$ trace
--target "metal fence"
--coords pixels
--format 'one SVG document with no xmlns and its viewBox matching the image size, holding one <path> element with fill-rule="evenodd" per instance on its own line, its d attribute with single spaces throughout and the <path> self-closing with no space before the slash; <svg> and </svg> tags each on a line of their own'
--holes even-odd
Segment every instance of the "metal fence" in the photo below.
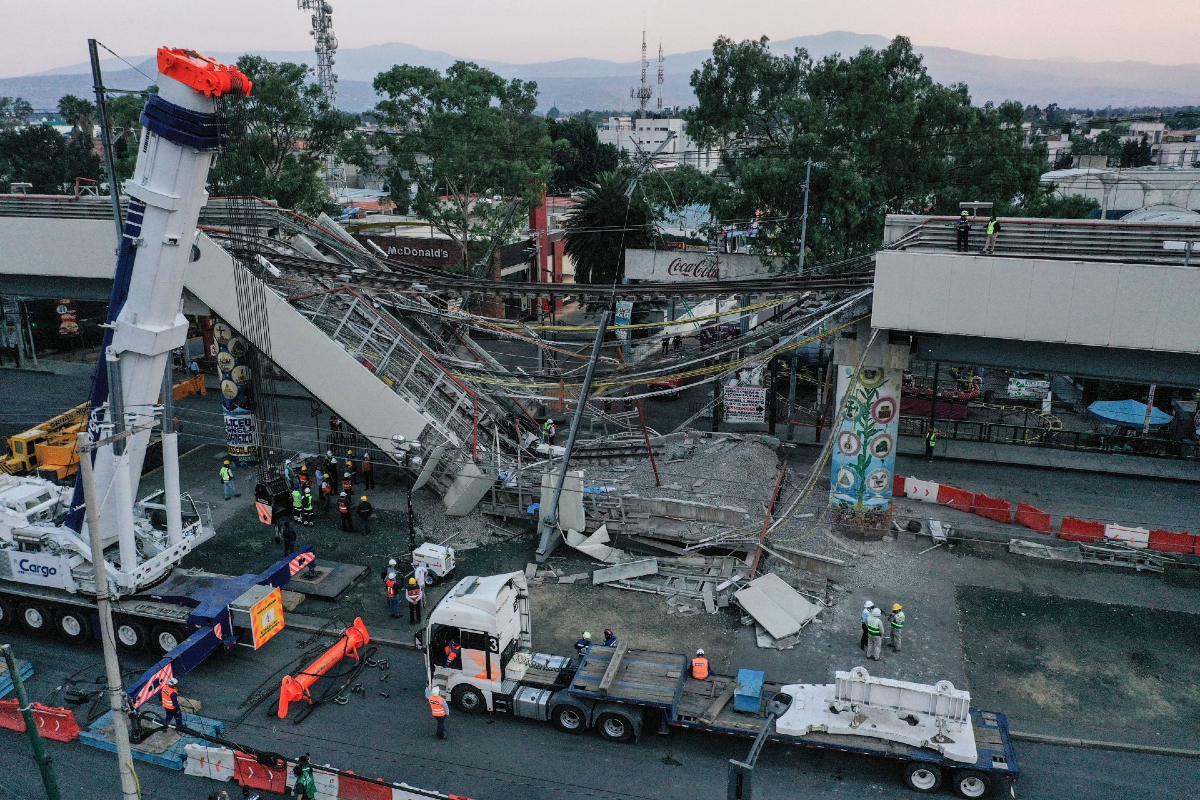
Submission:
<svg viewBox="0 0 1200 800">
<path fill-rule="evenodd" d="M 1083 431 L 1049 430 L 1041 427 L 1000 423 L 938 419 L 935 427 L 939 438 L 972 442 L 1032 446 L 1068 450 L 1108 453 L 1114 453 L 1189 460 L 1200 460 L 1200 444 L 1193 442 L 1174 442 L 1164 435 L 1132 435 L 1112 434 Z M 928 421 L 921 417 L 903 416 L 900 421 L 899 433 L 903 436 L 923 437 Z"/>
</svg>

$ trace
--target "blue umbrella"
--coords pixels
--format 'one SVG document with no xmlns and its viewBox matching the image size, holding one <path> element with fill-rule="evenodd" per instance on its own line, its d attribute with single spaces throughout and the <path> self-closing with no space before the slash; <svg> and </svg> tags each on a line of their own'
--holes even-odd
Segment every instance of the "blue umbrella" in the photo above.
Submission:
<svg viewBox="0 0 1200 800">
<path fill-rule="evenodd" d="M 1104 422 L 1130 428 L 1142 428 L 1145 424 L 1147 405 L 1132 399 L 1119 401 L 1097 401 L 1088 406 L 1089 415 Z M 1161 428 L 1172 422 L 1173 416 L 1155 408 L 1151 410 L 1150 428 Z"/>
</svg>

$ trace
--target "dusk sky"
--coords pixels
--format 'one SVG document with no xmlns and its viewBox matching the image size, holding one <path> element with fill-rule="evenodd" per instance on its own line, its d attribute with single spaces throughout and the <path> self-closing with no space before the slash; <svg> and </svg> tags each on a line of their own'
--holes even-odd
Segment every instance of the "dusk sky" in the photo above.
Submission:
<svg viewBox="0 0 1200 800">
<path fill-rule="evenodd" d="M 1157 0 L 1153 4 L 1123 0 L 996 0 L 990 3 L 959 0 L 858 0 L 852 3 L 800 0 L 664 0 L 660 2 L 544 0 L 416 2 L 409 0 L 332 0 L 336 32 L 342 49 L 398 41 L 463 57 L 523 63 L 583 56 L 623 61 L 637 60 L 643 18 L 654 51 L 661 37 L 667 53 L 704 49 L 720 34 L 739 39 L 767 35 L 774 40 L 838 30 L 887 35 L 905 34 L 919 45 L 950 47 L 977 53 L 1022 58 L 1075 58 L 1086 61 L 1138 60 L 1170 65 L 1200 61 L 1195 38 L 1200 19 L 1198 0 Z M 50 0 L 38 2 L 7 0 L 0 37 L 0 76 L 21 75 L 87 60 L 86 38 L 97 38 L 122 55 L 144 56 L 163 44 L 213 51 L 309 49 L 308 15 L 297 10 L 295 0 Z"/>
</svg>

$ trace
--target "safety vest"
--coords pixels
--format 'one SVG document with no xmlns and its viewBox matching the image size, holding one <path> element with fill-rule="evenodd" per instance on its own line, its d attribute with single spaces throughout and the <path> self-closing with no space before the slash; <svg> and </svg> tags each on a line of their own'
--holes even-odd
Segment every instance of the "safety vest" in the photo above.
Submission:
<svg viewBox="0 0 1200 800">
<path fill-rule="evenodd" d="M 420 587 L 410 587 L 406 589 L 406 594 L 408 602 L 412 604 L 418 603 L 422 598 L 422 591 Z"/>
<path fill-rule="evenodd" d="M 900 630 L 904 627 L 905 619 L 905 615 L 903 610 L 892 615 L 890 619 L 890 624 L 893 629 Z"/>
<path fill-rule="evenodd" d="M 338 508 L 340 513 L 344 515 L 349 515 L 349 509 L 347 501 L 343 498 L 340 498 L 338 502 Z"/>
<path fill-rule="evenodd" d="M 543 433 L 548 437 L 553 436 L 556 432 L 556 426 L 551 422 L 546 422 L 543 426 Z"/>
<path fill-rule="evenodd" d="M 348 493 L 353 490 L 353 484 L 351 478 L 343 478 L 342 485 L 342 490 Z"/>
<path fill-rule="evenodd" d="M 302 501 L 303 496 L 299 490 L 292 490 L 292 505 L 294 509 L 298 510 L 302 508 L 303 500 Z"/>
<path fill-rule="evenodd" d="M 385 581 L 387 589 L 387 594 L 388 598 L 393 598 L 395 595 L 395 580 L 389 580 L 391 579 Z"/>
<path fill-rule="evenodd" d="M 307 511 L 313 511 L 313 503 L 311 494 L 304 494 L 302 497 L 302 510 Z"/>
<path fill-rule="evenodd" d="M 230 482 L 233 478 L 233 474 L 231 469 L 227 466 L 223 466 L 220 470 L 220 479 L 224 482 Z"/>
<path fill-rule="evenodd" d="M 428 699 L 433 717 L 438 718 L 446 717 L 448 712 L 446 706 L 444 698 L 439 695 L 431 695 Z"/>
<path fill-rule="evenodd" d="M 362 464 L 362 470 L 364 473 L 373 471 L 373 463 L 369 460 L 364 460 Z"/>
<path fill-rule="evenodd" d="M 178 702 L 178 692 L 175 688 L 168 686 L 163 686 L 161 694 L 162 707 L 166 710 L 176 710 Z"/>
<path fill-rule="evenodd" d="M 692 674 L 695 679 L 702 680 L 706 679 L 709 675 L 709 663 L 706 657 L 702 656 L 698 656 L 692 659 Z"/>
<path fill-rule="evenodd" d="M 876 616 L 871 616 L 866 623 L 869 636 L 881 636 L 882 632 L 880 624 L 880 617 Z"/>
<path fill-rule="evenodd" d="M 936 432 L 931 430 L 927 435 L 927 440 L 930 446 L 936 446 L 937 436 Z"/>
<path fill-rule="evenodd" d="M 998 222 L 993 220 L 988 222 L 987 227 L 987 235 L 993 235 L 997 232 L 996 229 L 998 226 Z"/>
<path fill-rule="evenodd" d="M 460 657 L 461 646 L 456 644 L 454 645 L 448 645 L 445 647 L 445 651 L 447 658 L 447 663 L 458 661 Z"/>
<path fill-rule="evenodd" d="M 306 471 L 302 471 L 298 476 L 298 481 L 303 488 L 309 485 L 309 477 Z"/>
</svg>

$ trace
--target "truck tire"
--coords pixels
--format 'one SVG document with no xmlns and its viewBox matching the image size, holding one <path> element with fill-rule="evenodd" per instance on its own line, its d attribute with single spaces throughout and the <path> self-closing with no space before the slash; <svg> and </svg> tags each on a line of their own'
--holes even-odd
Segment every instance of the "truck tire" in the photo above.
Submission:
<svg viewBox="0 0 1200 800">
<path fill-rule="evenodd" d="M 906 763 L 904 767 L 904 782 L 911 789 L 918 792 L 927 793 L 932 792 L 940 788 L 943 778 L 941 769 L 936 765 L 926 762 L 915 761 Z"/>
<path fill-rule="evenodd" d="M 42 635 L 48 632 L 52 626 L 52 618 L 46 606 L 36 603 L 25 603 L 20 606 L 18 618 L 22 626 L 26 631 L 35 635 Z"/>
<path fill-rule="evenodd" d="M 608 741 L 622 743 L 634 739 L 634 726 L 632 721 L 622 713 L 607 712 L 600 715 L 595 722 L 595 728 L 602 738 Z"/>
<path fill-rule="evenodd" d="M 186 639 L 182 629 L 175 625 L 165 624 L 155 626 L 152 630 L 150 641 L 150 647 L 153 653 L 161 656 L 165 655 Z"/>
<path fill-rule="evenodd" d="M 15 620 L 16 613 L 14 605 L 7 599 L 0 597 L 0 631 L 4 630 L 12 626 Z"/>
<path fill-rule="evenodd" d="M 58 613 L 56 621 L 56 631 L 61 638 L 70 643 L 82 643 L 91 637 L 91 628 L 88 613 L 73 609 L 63 609 Z"/>
<path fill-rule="evenodd" d="M 451 695 L 452 703 L 463 712 L 469 714 L 481 714 L 487 711 L 486 701 L 483 695 L 476 687 L 467 684 L 463 684 L 454 688 Z"/>
<path fill-rule="evenodd" d="M 991 790 L 992 786 L 991 778 L 987 774 L 974 770 L 965 769 L 955 771 L 953 777 L 953 789 L 955 793 L 964 798 L 979 798 L 987 796 Z"/>
<path fill-rule="evenodd" d="M 127 653 L 135 653 L 141 651 L 145 645 L 147 636 L 145 628 L 141 623 L 127 619 L 116 619 L 114 626 L 117 648 Z"/>
<path fill-rule="evenodd" d="M 551 713 L 551 719 L 554 726 L 560 731 L 572 734 L 580 734 L 587 730 L 587 717 L 583 710 L 575 706 L 567 704 L 562 704 L 555 707 Z"/>
</svg>

